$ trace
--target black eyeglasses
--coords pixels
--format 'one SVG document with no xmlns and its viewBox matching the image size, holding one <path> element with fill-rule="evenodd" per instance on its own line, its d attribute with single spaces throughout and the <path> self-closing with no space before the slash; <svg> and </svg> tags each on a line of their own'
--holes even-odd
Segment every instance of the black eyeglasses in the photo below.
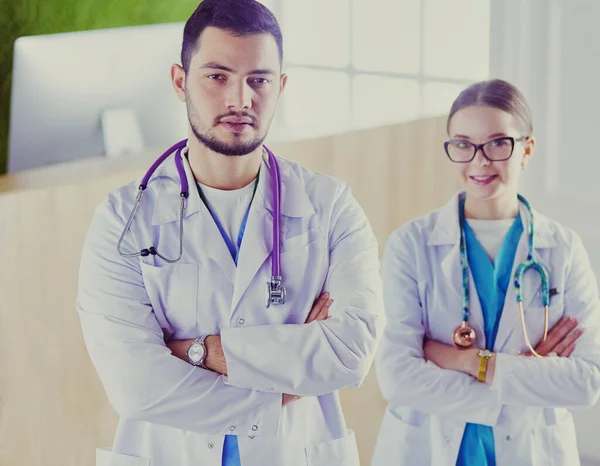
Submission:
<svg viewBox="0 0 600 466">
<path fill-rule="evenodd" d="M 470 162 L 475 158 L 477 151 L 481 149 L 484 157 L 491 161 L 503 161 L 507 160 L 511 157 L 514 150 L 515 143 L 524 141 L 530 138 L 527 136 L 517 138 L 509 137 L 503 137 L 491 140 L 482 144 L 476 144 L 463 140 L 449 140 L 444 143 L 445 152 L 453 163 L 466 163 Z"/>
</svg>

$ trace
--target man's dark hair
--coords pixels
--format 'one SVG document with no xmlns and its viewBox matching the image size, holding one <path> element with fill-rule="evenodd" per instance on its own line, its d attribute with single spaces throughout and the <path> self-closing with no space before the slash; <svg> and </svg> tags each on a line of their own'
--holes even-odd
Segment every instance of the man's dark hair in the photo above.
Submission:
<svg viewBox="0 0 600 466">
<path fill-rule="evenodd" d="M 182 65 L 186 73 L 188 72 L 191 58 L 200 45 L 199 40 L 201 33 L 208 27 L 216 27 L 237 36 L 243 36 L 267 33 L 273 36 L 278 46 L 280 63 L 283 59 L 283 37 L 278 23 L 272 12 L 262 4 L 254 0 L 203 0 L 186 23 L 184 29 L 181 56 Z"/>
</svg>

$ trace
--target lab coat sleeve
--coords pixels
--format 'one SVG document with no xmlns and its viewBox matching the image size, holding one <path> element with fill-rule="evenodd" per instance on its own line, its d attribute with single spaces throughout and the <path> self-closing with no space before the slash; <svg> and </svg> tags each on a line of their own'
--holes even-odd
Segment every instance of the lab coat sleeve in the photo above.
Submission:
<svg viewBox="0 0 600 466">
<path fill-rule="evenodd" d="M 425 330 L 422 316 L 423 312 L 419 292 L 415 252 L 424 246 L 414 239 L 421 234 L 412 232 L 410 224 L 392 234 L 386 246 L 382 262 L 382 271 L 385 307 L 388 321 L 376 358 L 376 373 L 383 396 L 391 406 L 405 406 L 424 412 L 461 421 L 495 426 L 502 407 L 498 394 L 469 375 L 459 372 L 443 369 L 424 359 L 423 349 Z"/>
<path fill-rule="evenodd" d="M 546 407 L 562 407 L 591 406 L 596 403 L 600 394 L 600 303 L 596 278 L 593 272 L 588 255 L 579 237 L 573 233 L 571 256 L 567 264 L 568 269 L 565 283 L 564 298 L 564 314 L 577 318 L 584 334 L 576 341 L 575 351 L 568 358 L 558 357 L 535 358 L 504 354 L 497 354 L 494 381 L 492 387 L 497 390 L 503 403 L 510 405 L 520 405 Z"/>
<path fill-rule="evenodd" d="M 105 202 L 96 210 L 84 244 L 79 275 L 79 289 L 76 303 L 87 349 L 107 394 L 110 403 L 122 418 L 166 425 L 180 429 L 210 434 L 230 434 L 233 425 L 236 434 L 261 435 L 277 435 L 281 410 L 281 395 L 250 390 L 226 385 L 219 374 L 195 367 L 175 357 L 165 345 L 162 331 L 155 317 L 145 289 L 141 272 L 139 258 L 123 258 L 118 254 L 116 246 L 124 224 L 109 203 Z M 138 251 L 130 233 L 124 236 L 123 249 L 127 251 Z"/>
<path fill-rule="evenodd" d="M 324 287 L 335 301 L 329 310 L 329 319 L 300 325 L 274 325 L 223 329 L 221 337 L 228 368 L 228 384 L 240 386 L 251 386 L 256 389 L 307 396 L 323 395 L 347 387 L 359 386 L 370 369 L 378 340 L 385 325 L 379 273 L 378 244 L 364 213 L 351 194 L 349 187 L 345 185 L 338 190 L 331 219 L 329 259 L 329 267 Z"/>
</svg>

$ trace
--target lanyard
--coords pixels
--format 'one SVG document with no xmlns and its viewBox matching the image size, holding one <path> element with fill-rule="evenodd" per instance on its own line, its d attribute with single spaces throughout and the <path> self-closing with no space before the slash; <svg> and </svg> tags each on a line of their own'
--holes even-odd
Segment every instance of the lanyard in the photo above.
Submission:
<svg viewBox="0 0 600 466">
<path fill-rule="evenodd" d="M 218 218 L 216 214 L 212 212 L 198 183 L 196 183 L 200 197 L 207 208 L 213 219 L 222 237 L 225 242 L 236 265 L 237 265 L 239 252 L 245 231 L 251 206 L 257 189 L 259 179 L 259 175 L 257 175 L 251 200 L 242 221 L 237 239 L 237 249 L 234 245 Z"/>
</svg>

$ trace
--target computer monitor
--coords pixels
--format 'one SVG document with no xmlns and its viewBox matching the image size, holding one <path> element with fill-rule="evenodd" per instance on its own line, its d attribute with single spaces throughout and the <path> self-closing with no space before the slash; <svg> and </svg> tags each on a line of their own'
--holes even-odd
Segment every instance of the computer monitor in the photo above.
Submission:
<svg viewBox="0 0 600 466">
<path fill-rule="evenodd" d="M 178 100 L 171 85 L 170 68 L 173 63 L 180 63 L 183 23 L 166 24 L 22 37 L 15 42 L 10 121 L 8 171 L 13 172 L 91 157 L 115 153 L 119 147 L 137 147 L 160 150 L 187 136 L 187 120 L 185 104 Z M 109 152 L 106 146 L 111 140 L 114 147 Z"/>
</svg>

